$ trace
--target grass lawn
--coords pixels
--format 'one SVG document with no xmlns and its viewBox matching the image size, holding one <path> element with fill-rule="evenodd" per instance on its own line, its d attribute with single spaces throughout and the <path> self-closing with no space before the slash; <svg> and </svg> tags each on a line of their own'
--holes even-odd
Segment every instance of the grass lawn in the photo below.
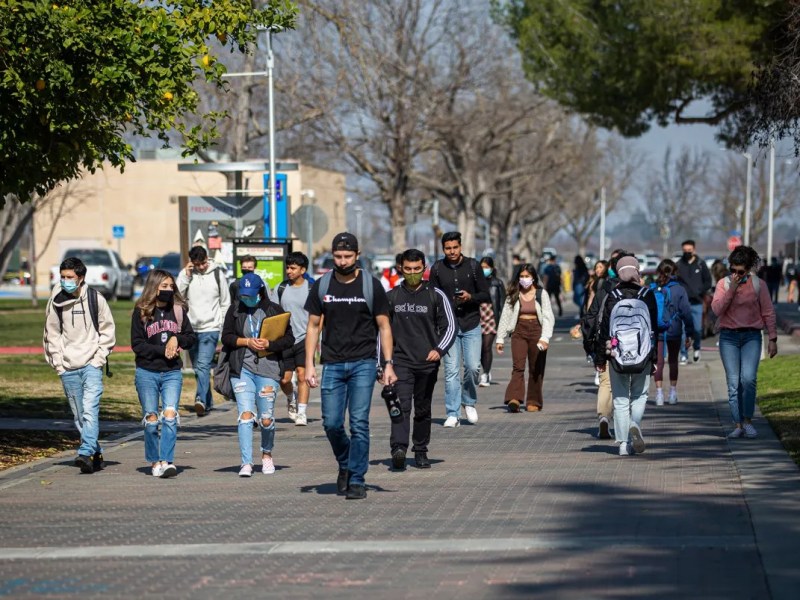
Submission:
<svg viewBox="0 0 800 600">
<path fill-rule="evenodd" d="M 793 460 L 800 466 L 800 357 L 796 356 L 779 356 L 770 360 L 763 361 L 760 366 L 758 376 L 758 405 Z"/>
</svg>

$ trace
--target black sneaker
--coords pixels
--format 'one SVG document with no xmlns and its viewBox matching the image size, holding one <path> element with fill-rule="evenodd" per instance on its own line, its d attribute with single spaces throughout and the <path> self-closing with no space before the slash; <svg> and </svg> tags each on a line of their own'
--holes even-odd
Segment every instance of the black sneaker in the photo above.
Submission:
<svg viewBox="0 0 800 600">
<path fill-rule="evenodd" d="M 397 470 L 404 470 L 406 467 L 406 451 L 402 448 L 395 448 L 391 453 L 392 459 L 392 463 L 393 467 Z"/>
<path fill-rule="evenodd" d="M 367 495 L 365 485 L 361 484 L 352 484 L 348 487 L 346 495 L 346 499 L 365 499 Z"/>
<path fill-rule="evenodd" d="M 75 466 L 79 467 L 82 473 L 86 474 L 90 474 L 94 472 L 92 457 L 83 455 L 78 455 L 75 460 Z"/>
<path fill-rule="evenodd" d="M 337 480 L 337 490 L 338 494 L 342 495 L 347 493 L 349 485 L 349 481 L 350 475 L 349 471 L 345 469 L 339 469 Z"/>
<path fill-rule="evenodd" d="M 431 468 L 431 463 L 427 456 L 427 453 L 423 452 L 415 452 L 415 464 L 416 468 L 422 469 L 426 469 Z"/>
<path fill-rule="evenodd" d="M 104 465 L 105 467 L 103 454 L 100 452 L 96 452 L 92 458 L 92 462 L 94 471 L 99 471 L 104 469 Z"/>
</svg>

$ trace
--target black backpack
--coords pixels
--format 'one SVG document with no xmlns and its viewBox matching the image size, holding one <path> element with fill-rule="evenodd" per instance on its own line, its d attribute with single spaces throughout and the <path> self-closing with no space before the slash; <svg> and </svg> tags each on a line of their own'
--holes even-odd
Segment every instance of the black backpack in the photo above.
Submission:
<svg viewBox="0 0 800 600">
<path fill-rule="evenodd" d="M 99 335 L 99 313 L 98 294 L 97 290 L 91 287 L 87 286 L 87 296 L 88 308 L 91 319 L 95 329 Z M 59 321 L 60 333 L 63 333 L 63 306 L 56 306 L 54 307 Z M 108 360 L 107 359 L 105 366 L 105 372 L 108 377 L 113 377 L 113 373 L 111 372 Z"/>
</svg>

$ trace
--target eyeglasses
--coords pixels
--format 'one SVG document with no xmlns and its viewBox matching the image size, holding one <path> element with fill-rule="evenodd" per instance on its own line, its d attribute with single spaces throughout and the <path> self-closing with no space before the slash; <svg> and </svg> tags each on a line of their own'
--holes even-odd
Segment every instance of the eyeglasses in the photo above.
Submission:
<svg viewBox="0 0 800 600">
<path fill-rule="evenodd" d="M 736 274 L 740 276 L 745 276 L 747 273 L 747 271 L 742 269 L 742 270 L 731 268 L 730 271 L 732 274 Z"/>
</svg>

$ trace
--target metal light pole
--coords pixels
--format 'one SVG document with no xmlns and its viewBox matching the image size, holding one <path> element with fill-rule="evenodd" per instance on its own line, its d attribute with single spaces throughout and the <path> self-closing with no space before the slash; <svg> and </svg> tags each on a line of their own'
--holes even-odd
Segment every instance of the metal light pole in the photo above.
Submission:
<svg viewBox="0 0 800 600">
<path fill-rule="evenodd" d="M 750 246 L 750 233 L 751 211 L 751 188 L 752 166 L 752 155 L 749 153 L 743 153 L 743 155 L 747 161 L 746 186 L 746 193 L 744 213 L 744 246 Z"/>
<path fill-rule="evenodd" d="M 597 260 L 605 258 L 606 230 L 606 190 L 604 185 L 600 191 L 600 246 Z"/>
<path fill-rule="evenodd" d="M 773 222 L 775 177 L 775 157 L 774 140 L 770 140 L 769 168 L 770 166 L 769 188 L 768 227 L 767 236 L 767 264 L 770 264 L 772 256 L 773 247 Z"/>
<path fill-rule="evenodd" d="M 272 50 L 271 39 L 271 32 L 268 28 L 267 33 L 267 67 L 268 89 L 269 148 L 269 166 L 270 172 L 268 192 L 270 238 L 277 238 L 277 223 L 276 182 L 275 160 L 274 119 L 273 77 L 274 57 Z"/>
</svg>

